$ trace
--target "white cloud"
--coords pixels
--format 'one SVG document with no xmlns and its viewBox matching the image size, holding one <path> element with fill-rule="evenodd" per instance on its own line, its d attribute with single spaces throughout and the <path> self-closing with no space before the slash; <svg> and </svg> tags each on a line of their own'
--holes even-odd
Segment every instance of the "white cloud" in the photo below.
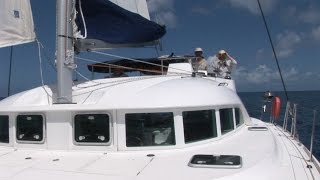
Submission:
<svg viewBox="0 0 320 180">
<path fill-rule="evenodd" d="M 313 6 L 308 7 L 310 8 L 306 8 L 300 7 L 298 8 L 294 6 L 290 6 L 285 9 L 284 9 L 282 14 L 282 18 L 285 22 L 292 23 L 302 23 L 316 25 L 320 23 L 320 13 L 319 9 Z"/>
<path fill-rule="evenodd" d="M 177 23 L 177 18 L 175 14 L 174 7 L 174 0 L 149 0 L 148 3 L 149 12 L 153 15 L 155 19 L 158 23 L 166 25 L 169 28 L 175 28 Z"/>
<path fill-rule="evenodd" d="M 317 40 L 320 40 L 320 26 L 317 27 L 312 29 L 312 33 L 311 33 L 313 38 Z"/>
<path fill-rule="evenodd" d="M 277 38 L 276 47 L 275 46 L 277 54 L 280 58 L 285 58 L 290 56 L 294 51 L 298 44 L 301 43 L 302 39 L 303 38 L 301 34 L 297 34 L 296 32 L 288 31 L 283 32 L 285 33 L 281 33 L 277 35 L 276 40 Z"/>
<path fill-rule="evenodd" d="M 249 10 L 251 13 L 256 14 L 260 14 L 259 6 L 258 5 L 257 0 L 227 0 L 227 2 L 231 4 L 231 6 L 238 8 L 243 8 Z M 275 7 L 277 3 L 277 0 L 260 0 L 261 6 L 265 13 L 268 13 L 272 11 Z"/>
<path fill-rule="evenodd" d="M 301 12 L 298 17 L 300 21 L 311 24 L 318 24 L 320 21 L 320 14 L 319 10 L 312 8 L 308 8 L 310 9 Z"/>
<path fill-rule="evenodd" d="M 236 81 L 244 82 L 252 84 L 263 84 L 273 82 L 271 81 L 280 82 L 280 77 L 279 72 L 275 69 L 270 68 L 266 65 L 259 65 L 257 68 L 250 70 L 243 66 L 238 67 L 233 75 L 234 78 L 235 76 Z M 291 67 L 291 68 L 282 70 L 282 73 L 285 81 L 296 81 L 301 78 L 303 78 L 308 74 L 302 75 L 301 76 L 299 72 L 295 67 Z M 310 73 L 308 73 L 309 75 L 310 77 Z"/>
</svg>

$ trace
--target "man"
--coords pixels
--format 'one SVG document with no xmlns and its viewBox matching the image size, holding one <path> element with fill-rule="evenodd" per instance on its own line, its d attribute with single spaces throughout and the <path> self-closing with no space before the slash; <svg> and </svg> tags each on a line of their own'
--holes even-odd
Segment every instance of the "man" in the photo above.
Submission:
<svg viewBox="0 0 320 180">
<path fill-rule="evenodd" d="M 208 65 L 209 63 L 209 73 L 214 73 L 218 77 L 226 78 L 230 78 L 230 75 L 234 66 L 237 64 L 237 61 L 233 58 L 224 50 L 220 50 L 213 58 L 209 60 Z"/>
<path fill-rule="evenodd" d="M 207 69 L 207 65 L 206 61 L 203 56 L 203 52 L 202 48 L 196 48 L 194 52 L 195 56 L 196 57 L 191 60 L 191 63 L 194 71 L 196 72 L 200 70 L 206 71 Z"/>
</svg>

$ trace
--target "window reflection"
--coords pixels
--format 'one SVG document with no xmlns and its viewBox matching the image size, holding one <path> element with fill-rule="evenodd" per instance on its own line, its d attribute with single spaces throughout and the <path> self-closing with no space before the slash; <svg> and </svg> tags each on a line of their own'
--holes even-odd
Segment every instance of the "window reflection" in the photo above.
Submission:
<svg viewBox="0 0 320 180">
<path fill-rule="evenodd" d="M 233 109 L 232 108 L 229 108 L 225 109 L 220 109 L 219 112 L 220 116 L 221 132 L 223 134 L 227 133 L 233 130 L 234 130 L 233 112 Z"/>
<path fill-rule="evenodd" d="M 110 127 L 109 116 L 106 114 L 79 114 L 75 116 L 74 126 L 75 124 L 74 131 L 75 141 L 79 143 L 106 143 L 110 141 Z"/>
<path fill-rule="evenodd" d="M 243 116 L 241 111 L 240 108 L 235 108 L 235 115 L 236 125 L 237 127 L 242 125 L 244 122 Z"/>
<path fill-rule="evenodd" d="M 175 135 L 174 126 L 173 113 L 169 112 L 164 112 L 162 113 L 141 113 L 127 114 L 125 115 L 126 129 L 126 143 L 127 147 L 151 146 L 175 145 Z"/>
<path fill-rule="evenodd" d="M 0 116 L 0 143 L 9 143 L 9 117 L 7 116 Z"/>
<path fill-rule="evenodd" d="M 215 110 L 203 110 L 199 111 L 187 111 L 183 112 L 183 120 L 184 130 L 185 142 L 188 143 L 201 140 L 217 137 L 217 132 L 216 121 Z"/>
<path fill-rule="evenodd" d="M 17 140 L 22 141 L 28 141 L 41 142 L 43 139 L 43 117 L 40 115 L 18 115 L 17 117 L 16 132 Z"/>
</svg>

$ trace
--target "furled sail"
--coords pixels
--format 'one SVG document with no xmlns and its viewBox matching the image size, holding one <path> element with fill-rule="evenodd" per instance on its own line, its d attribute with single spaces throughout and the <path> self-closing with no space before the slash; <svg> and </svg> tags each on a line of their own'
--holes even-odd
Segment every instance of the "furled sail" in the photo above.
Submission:
<svg viewBox="0 0 320 180">
<path fill-rule="evenodd" d="M 29 0 L 0 0 L 0 47 L 3 47 L 16 45 L 34 41 L 35 39 L 34 25 L 33 20 L 31 6 Z"/>
<path fill-rule="evenodd" d="M 76 8 L 77 10 L 76 24 L 79 31 L 82 36 L 86 38 L 79 38 L 76 42 L 76 49 L 79 51 L 83 51 L 91 49 L 116 48 L 119 47 L 136 47 L 152 45 L 156 44 L 159 39 L 166 33 L 165 27 L 158 24 L 150 20 L 146 0 L 77 0 Z"/>
</svg>

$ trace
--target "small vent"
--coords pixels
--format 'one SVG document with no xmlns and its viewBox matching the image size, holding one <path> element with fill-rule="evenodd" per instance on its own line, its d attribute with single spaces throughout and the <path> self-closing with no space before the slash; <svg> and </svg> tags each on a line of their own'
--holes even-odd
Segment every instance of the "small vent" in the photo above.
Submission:
<svg viewBox="0 0 320 180">
<path fill-rule="evenodd" d="M 194 155 L 190 161 L 188 165 L 191 167 L 202 168 L 217 168 L 234 169 L 241 168 L 242 166 L 242 159 L 240 156 L 234 155 Z"/>
<path fill-rule="evenodd" d="M 269 129 L 267 127 L 259 126 L 251 126 L 253 127 L 248 127 L 248 130 L 251 131 L 266 131 Z"/>
<path fill-rule="evenodd" d="M 14 17 L 16 18 L 20 18 L 20 12 L 16 10 L 14 10 Z"/>
<path fill-rule="evenodd" d="M 224 82 L 223 83 L 219 83 L 218 86 L 228 86 L 228 83 Z"/>
</svg>

